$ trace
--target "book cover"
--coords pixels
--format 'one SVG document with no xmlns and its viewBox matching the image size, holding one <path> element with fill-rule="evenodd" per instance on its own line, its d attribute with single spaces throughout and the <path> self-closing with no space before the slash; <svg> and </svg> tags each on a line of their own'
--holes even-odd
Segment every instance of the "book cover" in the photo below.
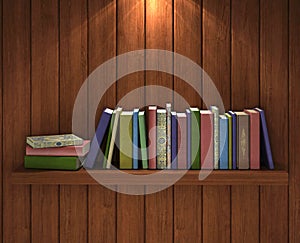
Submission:
<svg viewBox="0 0 300 243">
<path fill-rule="evenodd" d="M 259 112 L 253 109 L 245 109 L 244 111 L 249 115 L 250 119 L 250 141 L 249 145 L 250 153 L 250 169 L 260 169 L 260 117 Z"/>
<path fill-rule="evenodd" d="M 167 148 L 167 168 L 171 169 L 171 161 L 172 163 L 171 156 L 171 145 L 172 141 L 171 140 L 171 103 L 167 103 L 166 106 L 166 115 L 167 131 L 167 144 L 166 142 Z"/>
<path fill-rule="evenodd" d="M 156 119 L 157 107 L 155 106 L 149 106 L 147 111 L 148 121 L 148 147 L 149 165 L 149 169 L 156 169 L 156 153 L 157 155 L 156 148 L 156 124 Z"/>
<path fill-rule="evenodd" d="M 139 131 L 140 137 L 139 135 L 140 141 L 141 157 L 142 163 L 142 167 L 143 169 L 147 169 L 148 167 L 147 147 L 146 142 L 146 134 L 145 117 L 145 113 L 144 111 L 140 111 L 139 114 Z"/>
<path fill-rule="evenodd" d="M 229 113 L 225 113 L 226 117 L 227 115 L 228 121 L 228 169 L 232 170 L 232 117 Z"/>
<path fill-rule="evenodd" d="M 200 113 L 200 120 L 201 126 L 200 124 L 201 133 L 200 131 L 201 137 L 200 135 L 201 145 L 201 169 L 212 169 L 214 168 L 213 157 L 213 151 L 214 153 L 213 146 L 213 114 L 211 111 L 207 110 L 201 110 Z"/>
<path fill-rule="evenodd" d="M 166 148 L 167 150 L 167 145 L 166 143 L 167 137 L 166 110 L 164 109 L 157 109 L 157 169 L 165 169 L 167 166 L 167 153 Z"/>
<path fill-rule="evenodd" d="M 249 169 L 249 116 L 247 113 L 243 112 L 235 112 L 237 116 L 237 155 L 238 163 L 237 165 L 238 169 Z"/>
<path fill-rule="evenodd" d="M 122 111 L 120 117 L 120 139 L 119 144 L 120 150 L 120 169 L 132 169 L 133 164 L 132 155 L 133 151 L 132 140 L 132 120 L 133 112 L 131 111 Z"/>
<path fill-rule="evenodd" d="M 177 169 L 177 149 L 177 138 L 178 130 L 177 113 L 175 112 L 171 112 L 171 164 L 172 162 L 171 168 L 173 169 Z"/>
<path fill-rule="evenodd" d="M 113 112 L 110 123 L 108 132 L 106 144 L 103 163 L 103 168 L 106 168 L 107 166 L 107 161 L 109 152 L 110 144 L 112 134 L 113 124 L 114 126 L 115 115 L 117 110 L 115 109 Z"/>
<path fill-rule="evenodd" d="M 186 109 L 186 113 L 187 129 L 187 152 L 186 150 L 187 154 L 187 168 L 190 169 L 191 167 L 191 113 L 189 109 Z"/>
<path fill-rule="evenodd" d="M 82 139 L 77 136 L 73 134 L 61 134 L 59 135 L 53 135 L 37 136 L 33 136 L 27 137 L 26 141 L 28 145 L 29 145 L 33 148 L 49 148 L 54 147 L 71 146 L 75 146 L 82 145 L 83 143 L 83 139 Z"/>
<path fill-rule="evenodd" d="M 237 169 L 237 127 L 236 114 L 232 111 L 227 112 L 231 115 L 232 119 L 232 169 Z"/>
<path fill-rule="evenodd" d="M 192 107 L 191 109 L 190 107 L 191 115 L 191 156 L 192 164 L 191 168 L 194 169 L 200 169 L 200 112 L 198 108 L 194 107 Z"/>
<path fill-rule="evenodd" d="M 214 120 L 214 127 L 213 131 L 214 141 L 214 169 L 219 169 L 219 159 L 220 155 L 219 150 L 219 108 L 216 106 L 211 106 L 210 108 L 213 114 Z"/>
<path fill-rule="evenodd" d="M 132 135 L 133 139 L 133 169 L 138 169 L 138 150 L 139 143 L 138 145 L 139 134 L 138 121 L 138 117 L 139 109 L 134 109 L 133 114 L 133 133 Z"/>
<path fill-rule="evenodd" d="M 255 108 L 260 114 L 260 120 L 261 138 L 261 149 L 260 147 L 261 160 L 262 164 L 266 166 L 269 169 L 274 169 L 274 165 L 272 155 L 271 149 L 268 132 L 267 125 L 266 121 L 265 116 L 264 110 L 263 110 L 259 108 Z"/>
<path fill-rule="evenodd" d="M 219 115 L 220 121 L 219 120 L 220 128 L 220 144 L 219 142 L 220 150 L 219 169 L 228 169 L 228 129 L 228 120 L 227 116 L 223 115 Z"/>
<path fill-rule="evenodd" d="M 82 145 L 74 146 L 55 147 L 51 148 L 33 148 L 27 144 L 26 149 L 26 155 L 31 156 L 78 156 L 82 157 L 86 155 L 88 153 L 90 145 L 90 141 L 88 140 L 84 140 Z"/>
<path fill-rule="evenodd" d="M 53 157 L 51 156 L 25 156 L 24 161 L 24 166 L 25 168 L 36 169 L 44 169 L 65 170 L 76 170 L 80 168 L 81 166 L 81 162 L 79 158 L 74 156 L 62 156 L 64 157 L 58 156 Z"/>
<path fill-rule="evenodd" d="M 178 127 L 177 138 L 178 149 L 177 162 L 177 168 L 180 169 L 187 169 L 187 117 L 186 113 L 179 113 L 178 111 L 177 116 Z"/>
<path fill-rule="evenodd" d="M 87 155 L 86 162 L 85 160 L 84 167 L 87 168 L 93 168 L 96 160 L 100 151 L 100 147 L 103 140 L 106 132 L 108 128 L 109 124 L 113 111 L 112 109 L 106 108 L 103 112 L 100 119 L 94 136 L 91 143 L 89 152 Z M 104 155 L 103 154 L 103 158 L 99 161 L 103 161 Z M 103 165 L 100 165 L 100 168 L 103 168 Z"/>
</svg>

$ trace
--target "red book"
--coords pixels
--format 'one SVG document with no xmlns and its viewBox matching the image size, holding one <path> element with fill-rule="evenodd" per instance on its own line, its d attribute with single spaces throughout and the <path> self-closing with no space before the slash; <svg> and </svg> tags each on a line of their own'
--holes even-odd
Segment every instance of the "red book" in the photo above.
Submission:
<svg viewBox="0 0 300 243">
<path fill-rule="evenodd" d="M 156 169 L 156 117 L 157 107 L 155 106 L 149 106 L 148 109 L 148 147 L 149 165 L 149 169 Z"/>
<path fill-rule="evenodd" d="M 177 113 L 178 129 L 177 139 L 178 149 L 177 162 L 178 160 L 178 169 L 187 169 L 187 118 L 186 113 Z"/>
<path fill-rule="evenodd" d="M 214 150 L 213 148 L 214 144 L 213 137 L 213 113 L 209 110 L 200 110 L 200 114 L 201 132 L 200 131 L 201 137 L 200 141 L 201 145 L 201 169 L 212 169 L 214 168 L 213 157 Z"/>
<path fill-rule="evenodd" d="M 250 118 L 250 165 L 250 169 L 260 169 L 260 116 L 258 111 L 251 109 L 244 109 L 245 113 L 249 114 Z"/>
<path fill-rule="evenodd" d="M 76 146 L 55 147 L 49 148 L 33 148 L 27 144 L 26 149 L 26 155 L 33 156 L 80 156 L 80 157 L 84 156 L 88 153 L 90 145 L 90 141 L 88 140 L 84 140 L 82 145 Z"/>
</svg>

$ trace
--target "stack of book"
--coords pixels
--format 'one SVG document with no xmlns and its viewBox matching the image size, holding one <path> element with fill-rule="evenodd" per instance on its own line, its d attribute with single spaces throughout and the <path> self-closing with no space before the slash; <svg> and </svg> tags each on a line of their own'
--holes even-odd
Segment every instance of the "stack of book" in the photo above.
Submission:
<svg viewBox="0 0 300 243">
<path fill-rule="evenodd" d="M 24 165 L 25 168 L 38 169 L 45 169 L 68 170 L 75 170 L 79 169 L 82 165 L 83 158 L 86 156 L 89 151 L 89 147 L 90 143 L 89 140 L 85 140 L 73 134 L 64 134 L 60 135 L 36 136 L 27 137 L 26 153 Z M 82 159 L 78 158 L 82 156 Z"/>
<path fill-rule="evenodd" d="M 84 165 L 85 168 L 95 168 L 110 169 L 113 165 L 120 169 L 219 169 L 223 170 L 230 169 L 260 169 L 262 164 L 266 169 L 274 169 L 265 116 L 263 110 L 258 108 L 241 111 L 229 111 L 221 115 L 217 106 L 213 106 L 208 110 L 200 110 L 196 107 L 187 108 L 185 112 L 172 111 L 171 103 L 167 103 L 164 109 L 153 106 L 148 106 L 145 111 L 141 111 L 137 108 L 132 111 L 124 111 L 120 106 L 114 110 L 107 108 L 103 111 Z M 100 147 L 104 148 L 102 158 L 98 159 Z M 112 158 L 117 158 L 118 163 L 114 162 Z"/>
</svg>

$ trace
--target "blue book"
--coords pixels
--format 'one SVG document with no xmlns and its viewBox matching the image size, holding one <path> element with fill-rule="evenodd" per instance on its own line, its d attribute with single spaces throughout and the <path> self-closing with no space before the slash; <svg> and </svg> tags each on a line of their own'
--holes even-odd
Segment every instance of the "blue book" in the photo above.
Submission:
<svg viewBox="0 0 300 243">
<path fill-rule="evenodd" d="M 186 109 L 187 123 L 187 169 L 190 169 L 191 167 L 191 111 L 188 109 Z"/>
<path fill-rule="evenodd" d="M 254 109 L 260 113 L 261 129 L 261 137 L 260 135 L 261 143 L 260 149 L 261 159 L 261 163 L 269 169 L 274 169 L 274 165 L 272 155 L 270 143 L 269 139 L 267 126 L 265 117 L 264 110 L 263 110 L 259 108 L 256 108 Z"/>
<path fill-rule="evenodd" d="M 228 158 L 228 119 L 225 115 L 221 115 L 219 116 L 220 134 L 220 144 L 219 142 L 220 148 L 219 146 L 220 150 L 219 169 L 226 169 L 230 168 L 228 166 L 229 163 Z"/>
<path fill-rule="evenodd" d="M 132 133 L 133 145 L 133 169 L 138 169 L 138 139 L 139 135 L 138 118 L 139 109 L 134 109 L 133 114 L 133 126 L 132 130 L 133 134 Z"/>
<path fill-rule="evenodd" d="M 228 112 L 232 117 L 232 169 L 237 169 L 237 125 L 236 114 L 232 111 L 228 111 Z"/>
<path fill-rule="evenodd" d="M 91 143 L 89 152 L 85 161 L 84 166 L 86 168 L 93 168 L 98 155 L 100 151 L 100 147 L 102 143 L 107 129 L 108 129 L 111 117 L 112 117 L 113 110 L 108 108 L 106 108 L 103 112 L 97 127 L 96 132 L 93 138 Z M 100 163 L 103 163 L 104 159 L 104 153 L 101 159 L 100 158 Z M 103 168 L 103 164 L 99 166 L 101 167 L 99 168 Z"/>
<path fill-rule="evenodd" d="M 177 155 L 178 151 L 177 142 L 177 134 L 178 128 L 177 113 L 175 112 L 171 112 L 171 161 L 172 163 L 171 168 L 173 169 L 177 169 L 178 167 L 177 162 L 178 164 Z"/>
</svg>

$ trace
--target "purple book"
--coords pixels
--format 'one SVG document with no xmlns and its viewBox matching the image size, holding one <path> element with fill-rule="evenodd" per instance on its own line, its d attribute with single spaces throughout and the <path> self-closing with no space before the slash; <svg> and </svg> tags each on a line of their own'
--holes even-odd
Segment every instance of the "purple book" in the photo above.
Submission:
<svg viewBox="0 0 300 243">
<path fill-rule="evenodd" d="M 227 112 L 232 116 L 232 169 L 237 169 L 237 135 L 236 114 L 232 111 Z"/>
<path fill-rule="evenodd" d="M 109 124 L 113 111 L 112 109 L 106 108 L 102 114 L 96 130 L 96 132 L 91 143 L 89 152 L 85 161 L 84 166 L 86 168 L 93 168 L 96 160 L 99 153 L 101 144 L 103 141 L 106 131 L 108 128 Z M 101 163 L 103 163 L 103 159 L 100 159 Z M 103 168 L 103 165 L 100 165 L 100 168 Z"/>
<path fill-rule="evenodd" d="M 178 128 L 177 117 L 177 113 L 175 112 L 171 112 L 171 160 L 172 164 L 171 168 L 173 169 L 177 169 L 178 168 L 177 165 L 178 161 L 177 160 L 178 147 L 177 146 L 177 132 Z"/>
<path fill-rule="evenodd" d="M 260 113 L 261 129 L 261 144 L 260 148 L 261 160 L 262 164 L 266 166 L 269 169 L 274 169 L 274 164 L 273 162 L 271 148 L 269 140 L 268 131 L 265 117 L 264 110 L 263 110 L 259 108 L 256 108 L 254 109 Z"/>
<path fill-rule="evenodd" d="M 187 121 L 187 169 L 190 169 L 191 165 L 191 113 L 189 109 L 186 109 Z"/>
</svg>

